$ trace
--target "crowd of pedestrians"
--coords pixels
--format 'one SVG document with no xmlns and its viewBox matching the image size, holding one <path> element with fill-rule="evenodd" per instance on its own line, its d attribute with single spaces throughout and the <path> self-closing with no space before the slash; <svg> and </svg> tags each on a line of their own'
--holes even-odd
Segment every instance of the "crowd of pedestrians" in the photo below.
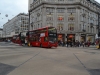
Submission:
<svg viewBox="0 0 100 75">
<path fill-rule="evenodd" d="M 84 42 L 85 41 L 79 42 L 77 39 L 75 42 L 69 41 L 58 41 L 58 45 L 60 46 L 73 47 L 81 47 L 81 46 L 85 47 L 89 47 L 91 45 L 95 45 L 95 43 L 91 43 L 90 41 Z"/>
</svg>

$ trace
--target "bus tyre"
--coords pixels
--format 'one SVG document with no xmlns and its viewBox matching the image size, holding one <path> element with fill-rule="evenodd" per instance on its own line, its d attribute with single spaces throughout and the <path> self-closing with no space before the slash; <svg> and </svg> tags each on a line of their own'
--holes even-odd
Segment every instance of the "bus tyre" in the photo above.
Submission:
<svg viewBox="0 0 100 75">
<path fill-rule="evenodd" d="M 30 43 L 30 47 L 34 47 L 31 45 Z"/>
</svg>

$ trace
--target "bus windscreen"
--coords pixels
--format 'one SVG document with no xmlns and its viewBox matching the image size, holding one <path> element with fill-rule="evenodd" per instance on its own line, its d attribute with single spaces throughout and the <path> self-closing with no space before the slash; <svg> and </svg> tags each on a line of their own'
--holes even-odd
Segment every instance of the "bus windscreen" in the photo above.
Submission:
<svg viewBox="0 0 100 75">
<path fill-rule="evenodd" d="M 57 32 L 56 28 L 52 27 L 50 28 L 48 28 L 48 33 L 49 41 L 52 42 L 56 42 L 57 40 Z"/>
</svg>

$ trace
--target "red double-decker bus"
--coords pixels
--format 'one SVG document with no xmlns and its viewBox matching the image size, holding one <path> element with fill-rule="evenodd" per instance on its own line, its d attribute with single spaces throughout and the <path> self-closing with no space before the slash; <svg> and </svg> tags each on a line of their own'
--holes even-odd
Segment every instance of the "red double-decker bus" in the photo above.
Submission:
<svg viewBox="0 0 100 75">
<path fill-rule="evenodd" d="M 12 42 L 18 44 L 22 43 L 21 42 L 19 36 L 20 35 L 13 35 L 12 38 Z"/>
<path fill-rule="evenodd" d="M 46 48 L 57 47 L 58 46 L 57 39 L 57 31 L 55 27 L 43 27 L 45 28 L 36 29 L 38 30 L 29 31 L 27 32 L 28 42 L 31 46 L 40 47 L 48 47 Z"/>
<path fill-rule="evenodd" d="M 24 37 L 23 33 L 18 34 L 20 35 L 13 35 L 12 38 L 12 42 L 18 44 L 22 44 L 22 41 L 26 40 L 25 39 L 25 35 Z"/>
<path fill-rule="evenodd" d="M 16 39 L 18 38 L 18 35 L 13 35 L 12 38 L 12 42 L 15 43 L 16 43 Z"/>
</svg>

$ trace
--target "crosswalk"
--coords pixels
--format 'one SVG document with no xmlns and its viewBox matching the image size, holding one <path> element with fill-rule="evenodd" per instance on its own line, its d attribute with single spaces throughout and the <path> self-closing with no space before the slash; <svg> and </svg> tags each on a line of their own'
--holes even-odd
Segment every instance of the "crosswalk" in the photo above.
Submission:
<svg viewBox="0 0 100 75">
<path fill-rule="evenodd" d="M 21 45 L 10 42 L 0 42 L 0 47 L 10 47 L 19 46 Z"/>
</svg>

